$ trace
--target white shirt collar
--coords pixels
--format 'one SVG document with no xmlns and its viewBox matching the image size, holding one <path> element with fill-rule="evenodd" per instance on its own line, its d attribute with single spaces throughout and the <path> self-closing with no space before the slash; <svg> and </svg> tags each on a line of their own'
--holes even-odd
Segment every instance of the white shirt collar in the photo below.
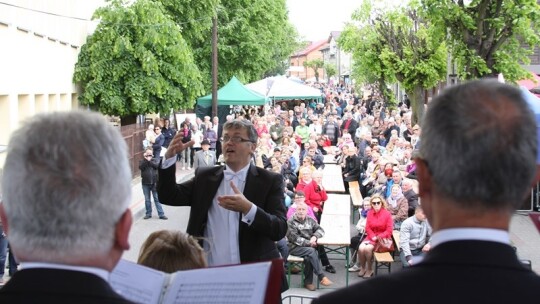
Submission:
<svg viewBox="0 0 540 304">
<path fill-rule="evenodd" d="M 510 236 L 508 231 L 495 229 L 483 228 L 452 228 L 450 229 L 445 229 L 435 232 L 432 236 L 430 240 L 432 247 L 434 247 L 442 243 L 459 240 L 476 240 L 497 242 L 505 244 L 510 245 Z"/>
</svg>

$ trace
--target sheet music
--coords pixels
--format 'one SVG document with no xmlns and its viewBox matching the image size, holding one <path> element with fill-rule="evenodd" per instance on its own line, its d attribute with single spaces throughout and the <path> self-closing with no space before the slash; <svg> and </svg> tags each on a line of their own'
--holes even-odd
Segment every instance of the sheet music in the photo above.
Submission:
<svg viewBox="0 0 540 304">
<path fill-rule="evenodd" d="M 146 304 L 158 304 L 167 275 L 159 271 L 125 260 L 121 259 L 116 267 L 111 273 L 109 279 L 109 283 L 116 292 L 127 299 L 137 303 Z"/>
<path fill-rule="evenodd" d="M 168 304 L 181 304 L 185 303 L 194 304 L 206 303 L 225 304 L 258 304 L 264 302 L 265 294 L 271 265 L 271 261 L 266 263 L 246 264 L 239 266 L 222 267 L 192 270 L 185 271 L 176 273 L 173 278 L 166 292 L 163 303 Z"/>
</svg>

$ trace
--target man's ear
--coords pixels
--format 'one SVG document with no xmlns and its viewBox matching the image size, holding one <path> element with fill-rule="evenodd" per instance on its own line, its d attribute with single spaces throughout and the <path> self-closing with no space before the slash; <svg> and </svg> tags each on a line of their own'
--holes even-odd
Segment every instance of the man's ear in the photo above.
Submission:
<svg viewBox="0 0 540 304">
<path fill-rule="evenodd" d="M 132 220 L 133 222 L 131 210 L 128 208 L 123 214 L 120 218 L 116 225 L 115 230 L 115 246 L 122 250 L 129 250 L 130 246 L 129 241 L 129 233 L 132 226 Z"/>
<path fill-rule="evenodd" d="M 0 220 L 2 224 L 2 227 L 6 235 L 8 234 L 9 227 L 7 217 L 5 213 L 5 208 L 4 210 L 3 202 L 0 202 Z"/>
<path fill-rule="evenodd" d="M 419 184 L 419 191 L 418 195 L 421 201 L 421 204 L 425 214 L 431 221 L 432 217 L 432 211 L 431 200 L 433 192 L 432 176 L 430 170 L 426 161 L 420 158 L 415 158 L 417 177 Z"/>
</svg>

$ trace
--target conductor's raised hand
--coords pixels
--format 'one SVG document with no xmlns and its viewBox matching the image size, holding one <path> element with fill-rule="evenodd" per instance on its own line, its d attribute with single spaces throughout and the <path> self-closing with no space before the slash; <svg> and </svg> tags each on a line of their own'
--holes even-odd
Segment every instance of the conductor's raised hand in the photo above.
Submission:
<svg viewBox="0 0 540 304">
<path fill-rule="evenodd" d="M 194 142 L 193 140 L 186 143 L 182 143 L 183 136 L 182 132 L 178 132 L 174 137 L 170 143 L 165 154 L 165 159 L 168 159 L 174 156 L 189 147 L 193 146 Z"/>
<path fill-rule="evenodd" d="M 234 192 L 234 195 L 225 195 L 217 197 L 218 203 L 221 207 L 232 211 L 241 212 L 245 215 L 251 210 L 252 204 L 239 190 L 236 186 L 233 181 L 230 181 L 230 185 Z"/>
</svg>

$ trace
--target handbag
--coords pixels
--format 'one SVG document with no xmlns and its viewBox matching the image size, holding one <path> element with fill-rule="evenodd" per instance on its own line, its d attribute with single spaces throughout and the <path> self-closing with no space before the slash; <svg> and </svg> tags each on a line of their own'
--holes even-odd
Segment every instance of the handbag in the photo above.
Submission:
<svg viewBox="0 0 540 304">
<path fill-rule="evenodd" d="M 394 249 L 394 244 L 391 238 L 378 238 L 377 243 L 375 246 L 374 251 L 380 253 L 388 252 L 392 252 L 396 249 Z"/>
</svg>

